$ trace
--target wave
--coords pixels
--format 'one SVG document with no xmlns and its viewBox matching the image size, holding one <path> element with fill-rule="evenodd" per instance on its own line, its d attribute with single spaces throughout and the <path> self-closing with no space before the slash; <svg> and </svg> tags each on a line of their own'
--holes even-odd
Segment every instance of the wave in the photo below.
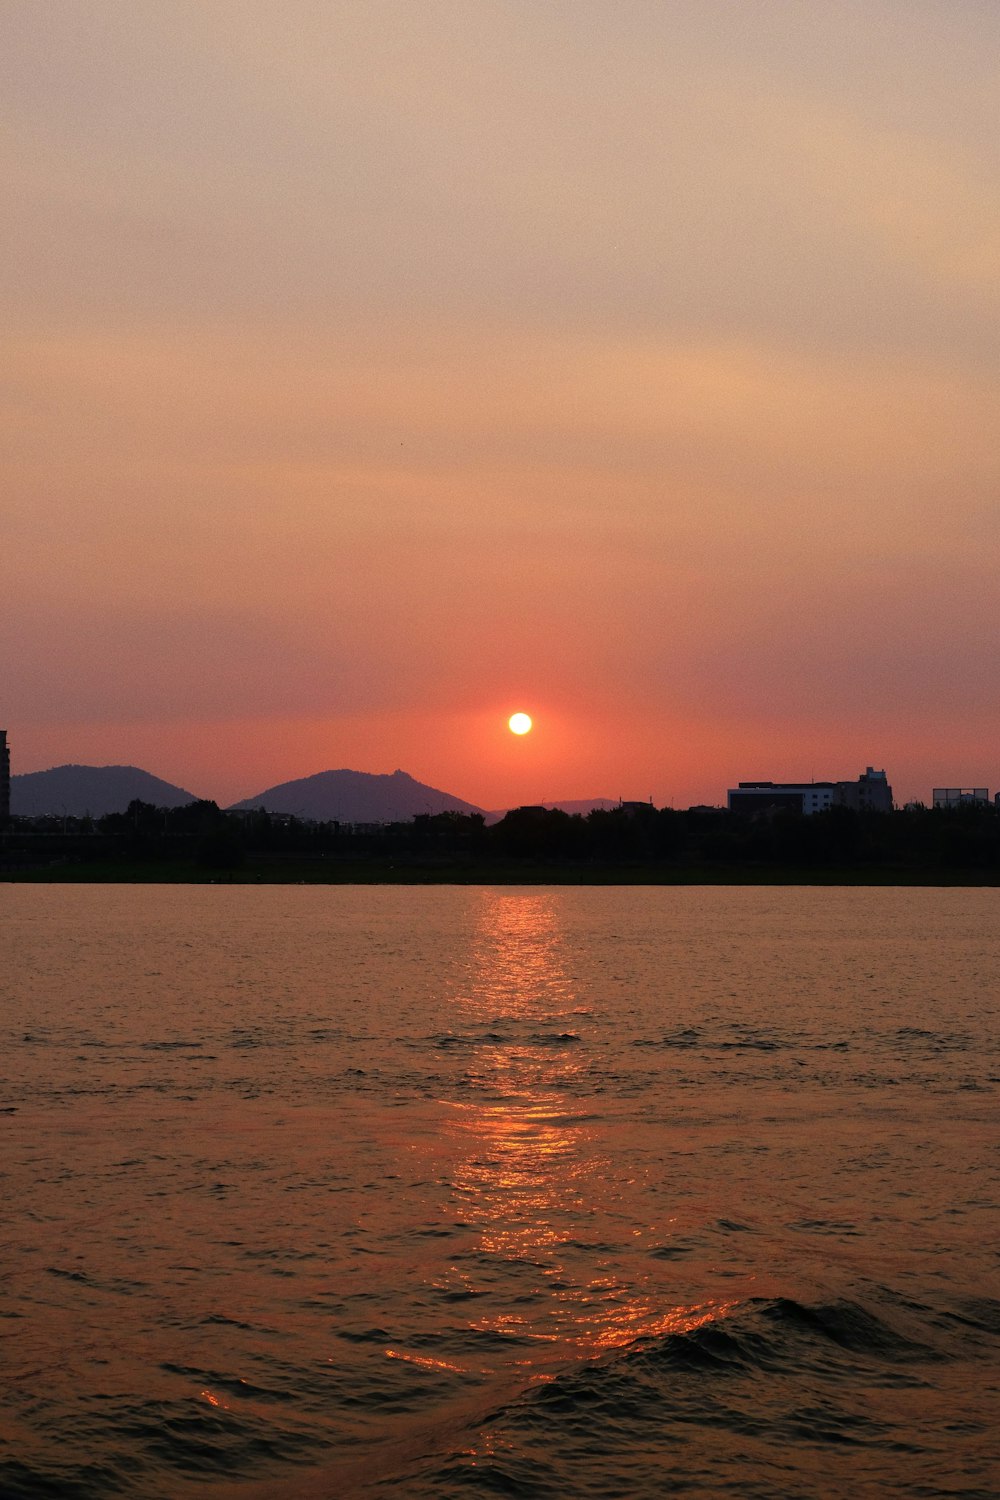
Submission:
<svg viewBox="0 0 1000 1500">
<path fill-rule="evenodd" d="M 858 1494 L 985 1497 L 996 1493 L 988 1471 L 993 1429 L 985 1395 L 960 1428 L 949 1422 L 942 1393 L 963 1384 L 967 1403 L 980 1374 L 981 1347 L 970 1350 L 957 1323 L 950 1336 L 940 1315 L 887 1294 L 878 1311 L 858 1301 L 806 1302 L 784 1297 L 748 1300 L 728 1315 L 656 1337 L 570 1371 L 495 1408 L 447 1457 L 427 1461 L 406 1479 L 406 1494 L 422 1499 L 488 1493 L 533 1497 L 688 1494 L 758 1496 L 845 1496 Z M 978 1335 L 995 1335 L 996 1306 L 973 1301 L 955 1316 L 974 1321 Z"/>
<path fill-rule="evenodd" d="M 478 1033 L 455 1033 L 451 1032 L 436 1034 L 428 1039 L 433 1047 L 440 1050 L 504 1046 L 516 1044 L 523 1047 L 557 1047 L 572 1046 L 581 1042 L 581 1036 L 575 1032 L 532 1032 L 518 1038 L 512 1033 L 491 1029 Z"/>
</svg>

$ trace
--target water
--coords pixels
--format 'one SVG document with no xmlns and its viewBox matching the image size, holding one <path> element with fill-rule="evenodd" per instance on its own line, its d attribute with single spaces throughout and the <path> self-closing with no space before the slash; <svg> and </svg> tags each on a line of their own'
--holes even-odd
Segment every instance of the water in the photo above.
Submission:
<svg viewBox="0 0 1000 1500">
<path fill-rule="evenodd" d="M 1000 1487 L 996 1432 L 1000 1322 L 996 1014 L 1000 893 L 988 890 L 47 887 L 0 885 L 0 1182 L 3 1206 L 1 1494 L 8 1500 L 113 1496 L 298 1500 L 359 1496 L 995 1496 Z"/>
</svg>

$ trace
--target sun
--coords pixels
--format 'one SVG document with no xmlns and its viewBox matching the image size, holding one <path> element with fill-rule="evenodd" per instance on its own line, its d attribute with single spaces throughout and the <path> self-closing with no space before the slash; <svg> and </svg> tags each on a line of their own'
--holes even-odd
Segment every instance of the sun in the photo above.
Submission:
<svg viewBox="0 0 1000 1500">
<path fill-rule="evenodd" d="M 521 712 L 516 712 L 508 719 L 508 726 L 511 732 L 519 736 L 527 734 L 532 728 L 532 719 L 527 713 Z"/>
</svg>

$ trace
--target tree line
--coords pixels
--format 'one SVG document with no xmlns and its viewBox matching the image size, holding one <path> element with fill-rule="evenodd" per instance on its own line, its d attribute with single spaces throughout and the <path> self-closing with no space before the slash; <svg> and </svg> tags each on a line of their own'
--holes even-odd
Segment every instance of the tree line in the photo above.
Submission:
<svg viewBox="0 0 1000 1500">
<path fill-rule="evenodd" d="M 384 825 L 356 825 L 255 812 L 228 813 L 209 800 L 166 809 L 135 800 L 126 811 L 97 818 L 12 818 L 4 839 L 7 859 L 35 857 L 189 861 L 207 869 L 238 869 L 254 859 L 387 861 L 488 866 L 506 863 L 680 867 L 769 867 L 796 871 L 883 868 L 1000 872 L 1000 813 L 992 804 L 936 809 L 918 806 L 886 813 L 860 812 L 838 806 L 806 817 L 786 809 L 745 815 L 716 808 L 660 809 L 641 804 L 577 815 L 536 807 L 517 808 L 490 826 L 481 815 L 447 812 Z"/>
</svg>

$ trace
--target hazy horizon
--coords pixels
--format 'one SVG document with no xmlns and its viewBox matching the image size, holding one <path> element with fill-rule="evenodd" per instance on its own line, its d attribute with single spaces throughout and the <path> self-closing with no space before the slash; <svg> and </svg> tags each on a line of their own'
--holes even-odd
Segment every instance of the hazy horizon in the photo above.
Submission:
<svg viewBox="0 0 1000 1500">
<path fill-rule="evenodd" d="M 15 769 L 123 759 L 227 804 L 325 767 L 396 768 L 484 807 L 618 794 L 681 806 L 717 800 L 740 779 L 839 778 L 884 766 L 899 801 L 927 797 L 933 785 L 1000 784 L 992 679 L 1000 629 L 996 416 L 1000 215 L 995 117 L 1000 10 L 965 0 L 847 0 L 835 7 L 701 0 L 407 5 L 247 0 L 92 0 L 83 8 L 5 0 L 4 168 L 11 229 L 5 288 L 7 497 L 0 521 L 0 580 L 7 608 L 0 701 Z M 516 740 L 505 721 L 518 708 L 534 715 L 535 732 Z"/>
<path fill-rule="evenodd" d="M 395 776 L 405 776 L 419 786 L 428 785 L 401 767 L 394 767 L 392 771 L 373 771 L 358 767 L 328 767 L 293 778 L 284 778 L 234 801 L 224 802 L 217 798 L 209 798 L 224 808 L 255 799 L 268 792 L 333 775 L 347 775 L 390 779 Z M 11 770 L 11 779 L 42 776 L 61 771 L 126 771 L 139 772 L 169 785 L 176 790 L 188 792 L 195 799 L 207 798 L 209 794 L 202 789 L 185 788 L 168 773 L 151 772 L 145 767 L 112 763 L 99 766 L 70 761 L 48 766 L 35 767 L 29 770 Z M 543 803 L 607 802 L 613 803 L 620 799 L 601 793 L 594 793 L 586 797 L 576 798 L 556 796 L 539 799 Z M 497 810 L 470 798 L 463 798 L 446 786 L 429 788 L 468 803 L 480 811 L 493 812 Z M 625 797 L 624 801 L 635 800 Z"/>
<path fill-rule="evenodd" d="M 625 793 L 591 792 L 585 795 L 563 795 L 558 793 L 526 798 L 524 802 L 490 805 L 445 786 L 432 785 L 413 775 L 403 767 L 395 767 L 391 770 L 372 770 L 361 767 L 327 767 L 295 777 L 283 777 L 266 787 L 260 787 L 245 796 L 225 801 L 202 789 L 183 788 L 168 772 L 150 772 L 147 767 L 111 763 L 99 766 L 70 761 L 26 771 L 11 770 L 12 779 L 43 776 L 60 771 L 108 771 L 137 772 L 163 782 L 197 799 L 214 800 L 221 808 L 236 807 L 273 792 L 334 776 L 356 776 L 390 781 L 395 777 L 404 777 L 416 784 L 469 804 L 474 810 L 492 813 L 523 805 L 558 805 L 578 811 L 578 805 L 602 803 L 612 805 L 618 802 L 655 801 L 653 797 L 640 797 Z M 719 790 L 705 805 L 725 806 L 729 786 Z M 822 783 L 832 780 L 853 781 L 856 777 L 850 776 L 813 779 Z M 790 782 L 808 784 L 810 778 L 790 778 Z M 685 807 L 691 804 L 657 803 L 657 806 Z M 927 795 L 914 800 L 930 802 L 929 789 Z M 755 779 L 744 776 L 743 781 Z"/>
</svg>

